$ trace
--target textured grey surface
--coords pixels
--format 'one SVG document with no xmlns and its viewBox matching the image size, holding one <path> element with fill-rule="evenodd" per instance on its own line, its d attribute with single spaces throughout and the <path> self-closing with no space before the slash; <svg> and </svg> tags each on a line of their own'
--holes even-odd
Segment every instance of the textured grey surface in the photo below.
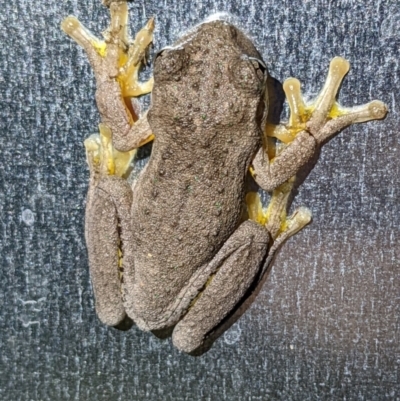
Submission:
<svg viewBox="0 0 400 401">
<path fill-rule="evenodd" d="M 94 102 L 94 80 L 82 51 L 58 29 L 62 17 L 73 13 L 97 33 L 106 26 L 107 11 L 98 0 L 78 0 L 58 2 L 23 0 L 1 1 L 0 32 L 0 123 L 2 138 L 0 149 L 0 245 L 1 249 L 0 310 L 0 400 L 12 400 L 396 400 L 400 400 L 399 299 L 399 251 L 400 205 L 399 82 L 400 10 L 395 1 L 277 1 L 180 1 L 162 2 L 138 1 L 131 4 L 132 30 L 137 30 L 151 15 L 157 16 L 156 49 L 172 42 L 183 31 L 217 10 L 233 13 L 236 23 L 251 35 L 267 63 L 271 74 L 281 82 L 291 74 L 301 79 L 305 93 L 315 95 L 320 88 L 330 59 L 337 54 L 348 58 L 353 66 L 339 94 L 343 104 L 352 105 L 378 98 L 388 103 L 391 112 L 386 120 L 348 128 L 324 147 L 318 164 L 300 189 L 294 205 L 306 205 L 313 210 L 314 222 L 284 246 L 263 289 L 249 311 L 203 356 L 197 359 L 180 353 L 172 347 L 170 340 L 162 341 L 135 328 L 123 333 L 101 325 L 95 315 L 83 235 L 83 214 L 88 175 L 82 140 L 97 129 L 98 116 Z"/>
</svg>

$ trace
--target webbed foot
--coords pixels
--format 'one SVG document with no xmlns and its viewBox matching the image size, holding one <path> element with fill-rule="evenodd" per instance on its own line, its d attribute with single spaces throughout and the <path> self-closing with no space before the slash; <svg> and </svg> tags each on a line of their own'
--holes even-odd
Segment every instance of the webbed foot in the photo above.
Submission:
<svg viewBox="0 0 400 401">
<path fill-rule="evenodd" d="M 253 160 L 251 172 L 258 185 L 267 191 L 272 191 L 292 177 L 311 160 L 322 144 L 336 133 L 351 124 L 384 118 L 387 112 L 387 107 L 383 102 L 375 100 L 367 104 L 350 108 L 345 108 L 336 103 L 336 95 L 342 81 L 349 69 L 349 62 L 340 57 L 335 57 L 331 62 L 327 78 L 324 86 L 316 100 L 310 103 L 306 103 L 301 94 L 299 81 L 294 78 L 287 79 L 283 86 L 290 108 L 290 117 L 288 123 L 276 126 L 267 124 L 265 134 L 264 147 L 259 150 Z M 272 138 L 278 138 L 278 142 Z"/>
<path fill-rule="evenodd" d="M 153 39 L 154 23 L 153 17 L 146 24 L 137 34 L 134 40 L 130 38 L 127 27 L 128 19 L 128 10 L 126 1 L 112 1 L 106 3 L 110 8 L 111 18 L 110 25 L 103 34 L 104 40 L 96 38 L 88 29 L 84 27 L 76 17 L 72 16 L 67 17 L 61 24 L 62 29 L 83 48 L 86 52 L 95 74 L 98 84 L 106 81 L 111 78 L 116 78 L 120 84 L 123 97 L 136 97 L 151 92 L 153 83 L 153 78 L 144 83 L 139 83 L 138 74 L 141 67 L 146 61 L 146 51 L 151 44 Z"/>
<path fill-rule="evenodd" d="M 272 192 L 272 196 L 267 208 L 263 207 L 259 194 L 255 192 L 249 192 L 246 196 L 246 202 L 249 218 L 266 227 L 272 238 L 275 242 L 279 241 L 280 244 L 295 234 L 307 225 L 311 221 L 312 215 L 310 210 L 305 207 L 300 207 L 294 211 L 291 216 L 287 216 L 287 210 L 288 202 L 293 186 L 295 180 L 293 178 L 281 185 Z"/>
<path fill-rule="evenodd" d="M 319 95 L 313 102 L 307 103 L 304 100 L 300 90 L 301 84 L 296 78 L 289 78 L 284 82 L 283 86 L 290 108 L 290 115 L 289 122 L 285 125 L 281 125 L 277 126 L 267 125 L 266 134 L 270 137 L 274 137 L 287 144 L 294 140 L 297 134 L 302 131 L 307 131 L 315 138 L 318 144 L 322 143 L 344 128 L 352 124 L 364 122 L 384 118 L 387 113 L 387 106 L 382 102 L 378 100 L 374 100 L 369 103 L 360 106 L 350 107 L 342 107 L 336 100 L 337 93 L 343 79 L 349 70 L 350 66 L 349 62 L 343 58 L 339 57 L 335 57 L 331 61 L 326 81 Z"/>
<path fill-rule="evenodd" d="M 136 149 L 126 152 L 121 152 L 115 149 L 112 144 L 112 134 L 110 129 L 104 124 L 99 124 L 99 134 L 93 134 L 83 142 L 86 150 L 87 162 L 89 166 L 91 177 L 97 179 L 101 177 L 112 176 L 124 177 L 128 171 L 133 159 L 136 154 Z"/>
</svg>

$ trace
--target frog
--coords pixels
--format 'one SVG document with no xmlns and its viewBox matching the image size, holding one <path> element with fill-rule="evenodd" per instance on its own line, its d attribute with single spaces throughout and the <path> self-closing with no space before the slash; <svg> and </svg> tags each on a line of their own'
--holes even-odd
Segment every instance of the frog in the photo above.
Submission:
<svg viewBox="0 0 400 401">
<path fill-rule="evenodd" d="M 105 40 L 98 39 L 74 17 L 66 17 L 61 28 L 84 48 L 93 69 L 96 81 L 96 100 L 100 115 L 99 135 L 91 136 L 85 143 L 90 176 L 86 208 L 85 233 L 97 315 L 105 325 L 118 327 L 127 321 L 134 322 L 141 330 L 155 332 L 166 330 L 171 332 L 173 344 L 180 350 L 190 354 L 201 348 L 243 301 L 268 270 L 274 255 L 284 242 L 311 221 L 311 211 L 301 206 L 289 216 L 287 210 L 297 173 L 308 164 L 324 143 L 350 124 L 385 118 L 387 106 L 377 99 L 365 105 L 345 108 L 336 101 L 337 92 L 349 68 L 349 62 L 341 57 L 332 59 L 323 89 L 313 102 L 305 102 L 300 83 L 296 78 L 288 78 L 283 85 L 290 112 L 289 121 L 274 126 L 267 121 L 268 105 L 267 81 L 268 71 L 260 53 L 246 34 L 226 20 L 217 18 L 204 22 L 182 35 L 173 45 L 163 48 L 155 55 L 153 77 L 146 82 L 139 82 L 139 69 L 146 63 L 148 50 L 153 41 L 154 19 L 150 19 L 133 40 L 128 34 L 128 7 L 125 0 L 104 1 L 111 14 L 110 25 L 103 35 Z M 137 148 L 151 141 L 153 145 L 148 163 L 131 184 L 129 177 Z M 259 196 L 249 189 L 249 181 L 255 182 L 261 190 L 272 194 L 268 207 L 264 208 Z M 140 113 L 137 97 L 151 92 L 151 104 L 146 112 Z"/>
</svg>

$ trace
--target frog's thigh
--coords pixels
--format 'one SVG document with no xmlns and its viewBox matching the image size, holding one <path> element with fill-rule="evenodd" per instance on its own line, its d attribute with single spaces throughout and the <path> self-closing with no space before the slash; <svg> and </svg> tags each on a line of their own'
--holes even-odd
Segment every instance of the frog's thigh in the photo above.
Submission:
<svg viewBox="0 0 400 401">
<path fill-rule="evenodd" d="M 270 239 L 270 235 L 266 229 L 253 221 L 247 220 L 232 235 L 214 258 L 220 260 L 221 264 L 217 272 L 200 296 L 184 317 L 176 326 L 173 332 L 173 341 L 175 346 L 186 352 L 190 352 L 198 348 L 206 337 L 232 310 L 243 297 L 253 282 L 267 256 Z"/>
<path fill-rule="evenodd" d="M 124 248 L 132 242 L 132 234 L 130 218 L 130 209 L 132 201 L 132 191 L 127 181 L 115 176 L 109 176 L 101 180 L 93 191 L 86 212 L 86 237 L 89 259 L 90 273 L 94 291 L 97 315 L 102 322 L 113 327 L 123 321 L 126 315 L 122 300 L 121 289 L 121 276 L 122 272 L 121 257 L 129 259 L 130 250 Z M 122 243 L 125 247 L 121 248 Z"/>
</svg>

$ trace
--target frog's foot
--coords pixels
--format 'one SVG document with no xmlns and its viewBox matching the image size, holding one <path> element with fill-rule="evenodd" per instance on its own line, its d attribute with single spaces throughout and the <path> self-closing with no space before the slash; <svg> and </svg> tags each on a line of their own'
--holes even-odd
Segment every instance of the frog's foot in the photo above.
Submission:
<svg viewBox="0 0 400 401">
<path fill-rule="evenodd" d="M 284 86 L 290 109 L 290 118 L 288 123 L 275 126 L 267 124 L 264 146 L 260 148 L 253 160 L 251 172 L 258 185 L 267 191 L 271 191 L 295 175 L 312 158 L 319 146 L 339 131 L 352 124 L 382 118 L 387 114 L 387 106 L 380 101 L 376 100 L 364 105 L 351 108 L 343 108 L 335 100 L 338 89 L 349 68 L 349 64 L 344 58 L 336 57 L 331 62 L 326 82 L 320 94 L 314 102 L 306 104 L 300 92 L 300 82 L 292 77 L 285 81 Z M 278 143 L 274 138 L 279 139 Z"/>
<path fill-rule="evenodd" d="M 112 134 L 110 128 L 103 124 L 99 124 L 100 135 L 94 134 L 85 140 L 84 144 L 86 149 L 87 161 L 90 171 L 91 176 L 96 180 L 105 177 L 114 175 L 122 178 L 125 177 L 128 172 L 136 153 L 136 149 L 126 152 L 121 152 L 115 149 L 112 144 Z"/>
<path fill-rule="evenodd" d="M 345 75 L 349 72 L 350 65 L 348 61 L 340 57 L 335 57 L 331 61 L 326 81 L 324 86 L 316 100 L 310 103 L 306 104 L 302 96 L 300 89 L 300 82 L 294 78 L 290 78 L 285 81 L 283 86 L 290 108 L 290 116 L 288 124 L 276 126 L 267 125 L 266 132 L 267 136 L 277 138 L 284 143 L 289 143 L 293 141 L 299 132 L 305 131 L 309 132 L 319 144 L 323 143 L 339 131 L 352 124 L 357 123 L 384 118 L 387 112 L 387 107 L 383 102 L 376 100 L 364 105 L 348 108 L 340 106 L 336 101 L 337 92 Z"/>
<path fill-rule="evenodd" d="M 296 179 L 292 178 L 274 190 L 268 207 L 264 209 L 258 193 L 254 192 L 249 192 L 246 196 L 246 202 L 249 218 L 266 227 L 274 242 L 279 241 L 281 243 L 295 234 L 311 221 L 311 212 L 306 207 L 301 207 L 294 212 L 291 216 L 287 216 L 287 204 Z"/>
<path fill-rule="evenodd" d="M 276 253 L 285 241 L 309 224 L 312 218 L 311 211 L 305 207 L 300 207 L 295 210 L 291 216 L 287 216 L 287 205 L 295 180 L 296 179 L 292 178 L 274 190 L 268 207 L 264 210 L 258 193 L 251 192 L 246 195 L 246 202 L 249 218 L 266 227 L 271 236 L 273 242 L 269 250 L 267 258 L 260 275 L 260 281 L 271 265 Z"/>
<path fill-rule="evenodd" d="M 112 129 L 114 146 L 121 151 L 127 151 L 154 139 L 144 115 L 138 120 L 140 113 L 140 105 L 135 98 L 152 91 L 153 79 L 141 84 L 138 79 L 138 73 L 146 58 L 146 51 L 152 41 L 154 26 L 154 20 L 150 19 L 146 25 L 136 36 L 134 40 L 129 37 L 127 29 L 128 9 L 125 1 L 111 1 L 110 5 L 111 19 L 110 25 L 103 35 L 105 40 L 96 39 L 75 17 L 67 17 L 62 24 L 62 29 L 85 49 L 95 74 L 97 84 L 96 101 L 103 123 Z"/>
<path fill-rule="evenodd" d="M 61 26 L 64 31 L 81 46 L 83 47 L 87 54 L 95 73 L 98 83 L 104 82 L 111 78 L 116 78 L 120 84 L 123 97 L 136 97 L 151 92 L 153 83 L 152 79 L 144 83 L 140 83 L 138 79 L 138 74 L 141 67 L 146 61 L 146 52 L 148 48 L 152 43 L 154 27 L 154 20 L 152 17 L 146 24 L 137 34 L 134 40 L 130 38 L 127 27 L 128 19 L 128 9 L 126 1 L 110 1 L 109 4 L 111 16 L 111 21 L 109 26 L 103 34 L 104 40 L 98 39 L 73 16 L 69 16 L 62 22 Z"/>
</svg>

